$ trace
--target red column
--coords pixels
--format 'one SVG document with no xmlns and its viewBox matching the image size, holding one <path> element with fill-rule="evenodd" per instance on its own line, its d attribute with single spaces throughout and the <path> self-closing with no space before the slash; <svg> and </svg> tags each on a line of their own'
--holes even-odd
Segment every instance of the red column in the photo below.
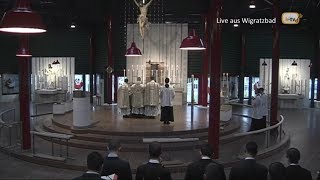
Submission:
<svg viewBox="0 0 320 180">
<path fill-rule="evenodd" d="M 208 97 L 208 76 L 209 58 L 209 30 L 208 26 L 209 18 L 211 16 L 207 15 L 205 17 L 204 15 L 204 20 L 205 26 L 204 30 L 205 34 L 204 38 L 206 50 L 204 50 L 202 67 L 201 72 L 202 70 L 201 77 L 201 98 L 201 105 L 206 106 L 208 105 L 207 99 Z"/>
<path fill-rule="evenodd" d="M 221 63 L 221 24 L 217 24 L 217 19 L 221 17 L 222 5 L 222 0 L 212 0 L 212 16 L 211 23 L 212 21 L 211 30 L 211 58 L 210 89 L 210 97 L 209 118 L 208 141 L 213 147 L 214 153 L 214 158 L 219 158 L 219 140 L 220 118 L 220 85 Z"/>
<path fill-rule="evenodd" d="M 93 34 L 91 33 L 89 37 L 89 57 L 90 79 L 90 101 L 92 104 L 93 100 L 93 95 L 95 94 L 94 90 L 96 85 L 93 83 L 94 81 L 93 75 L 95 75 L 95 60 L 94 56 L 93 39 Z"/>
<path fill-rule="evenodd" d="M 277 23 L 272 26 L 273 28 L 273 44 L 272 49 L 273 47 L 272 54 L 273 55 L 272 62 L 272 76 L 271 95 L 271 115 L 270 117 L 271 125 L 276 124 L 278 121 L 278 89 L 279 69 L 279 60 L 280 54 L 279 39 L 280 19 L 279 4 L 279 0 L 273 0 L 273 14 L 277 21 L 275 22 Z"/>
<path fill-rule="evenodd" d="M 107 19 L 107 33 L 108 43 L 107 41 L 108 47 L 108 63 L 107 67 L 109 67 L 113 68 L 114 64 L 113 62 L 112 39 L 112 20 L 111 16 L 108 16 Z M 112 104 L 112 74 L 110 74 L 106 73 L 106 75 L 105 79 L 107 79 L 107 85 L 106 83 L 107 93 L 106 95 L 107 97 L 106 101 L 108 104 Z"/>
<path fill-rule="evenodd" d="M 22 126 L 22 147 L 25 151 L 25 149 L 30 149 L 31 147 L 30 123 L 30 57 L 18 57 L 19 65 L 19 70 L 20 74 L 19 79 L 19 90 L 20 112 L 20 119 Z M 27 36 L 22 36 L 20 39 L 20 46 L 22 46 L 28 49 L 29 49 L 29 40 Z"/>
</svg>

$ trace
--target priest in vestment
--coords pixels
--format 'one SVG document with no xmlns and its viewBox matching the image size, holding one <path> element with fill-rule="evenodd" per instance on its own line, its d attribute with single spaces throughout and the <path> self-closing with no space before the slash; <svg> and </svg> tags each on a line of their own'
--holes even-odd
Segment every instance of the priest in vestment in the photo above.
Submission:
<svg viewBox="0 0 320 180">
<path fill-rule="evenodd" d="M 145 114 L 146 116 L 153 117 L 157 116 L 159 113 L 159 99 L 160 85 L 156 82 L 154 81 L 154 77 L 151 77 L 151 81 L 146 84 L 144 96 Z"/>
<path fill-rule="evenodd" d="M 131 90 L 129 85 L 128 84 L 128 79 L 125 79 L 123 85 L 122 85 L 118 88 L 117 95 L 117 100 L 119 112 L 125 117 L 126 117 L 131 114 L 130 105 L 130 100 Z"/>
<path fill-rule="evenodd" d="M 144 114 L 144 105 L 143 101 L 144 93 L 144 88 L 145 88 L 143 84 L 141 84 L 141 79 L 139 76 L 137 79 L 137 82 L 131 86 L 131 90 L 132 94 L 131 97 L 132 102 L 131 104 L 132 108 L 132 112 L 133 114 L 142 115 Z"/>
</svg>

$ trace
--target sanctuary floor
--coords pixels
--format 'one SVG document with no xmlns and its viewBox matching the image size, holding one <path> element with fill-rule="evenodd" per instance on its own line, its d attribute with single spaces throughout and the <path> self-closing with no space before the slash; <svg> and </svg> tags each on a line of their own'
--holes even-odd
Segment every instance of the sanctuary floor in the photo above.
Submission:
<svg viewBox="0 0 320 180">
<path fill-rule="evenodd" d="M 320 135 L 320 109 L 281 109 L 279 113 L 285 116 L 284 128 L 290 133 L 291 140 L 290 147 L 295 147 L 299 149 L 301 153 L 301 165 L 312 171 L 313 176 L 315 179 L 317 170 L 320 170 L 320 145 L 319 141 Z M 69 179 L 80 175 L 83 172 L 55 168 L 38 165 L 22 161 L 11 157 L 0 152 L 0 179 L 18 178 L 29 179 Z M 178 121 L 171 125 L 172 129 L 180 130 L 182 129 L 206 128 L 208 121 L 204 120 L 207 115 L 199 108 L 199 114 L 197 116 L 204 118 L 199 118 L 199 121 L 194 121 L 192 126 L 190 119 L 190 113 L 185 113 L 180 115 L 175 114 L 175 117 L 180 117 L 187 119 L 184 123 Z M 279 161 L 287 165 L 285 155 L 285 151 L 282 151 L 270 157 L 259 161 L 267 166 L 272 162 Z M 113 123 L 116 126 L 124 125 L 124 128 L 128 128 L 131 120 L 139 124 L 141 119 L 120 119 Z M 241 127 L 239 131 L 246 131 L 250 122 L 247 118 L 241 118 Z M 150 119 L 154 125 L 153 132 L 157 127 L 160 132 L 163 125 L 156 119 Z M 236 114 L 250 115 L 251 111 L 246 108 L 237 110 Z M 183 174 L 173 174 L 173 179 L 182 179 Z M 111 124 L 100 124 L 106 128 Z M 0 111 L 5 106 L 0 104 Z M 229 174 L 229 169 L 226 169 L 226 174 Z M 108 119 L 111 116 L 107 114 L 105 115 Z M 104 108 L 112 108 L 111 106 L 109 107 L 101 107 Z M 186 112 L 188 112 L 188 108 L 187 106 Z M 116 127 L 108 127 L 113 129 Z M 149 127 L 144 129 L 145 130 L 149 129 Z M 139 132 L 141 129 L 137 129 Z"/>
</svg>

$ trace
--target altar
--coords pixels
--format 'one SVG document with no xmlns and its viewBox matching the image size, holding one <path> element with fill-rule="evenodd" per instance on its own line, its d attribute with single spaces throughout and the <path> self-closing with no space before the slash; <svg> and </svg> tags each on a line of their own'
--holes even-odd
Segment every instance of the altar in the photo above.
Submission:
<svg viewBox="0 0 320 180">
<path fill-rule="evenodd" d="M 279 108 L 302 108 L 304 105 L 304 95 L 298 94 L 279 94 L 278 97 L 279 104 Z"/>
</svg>

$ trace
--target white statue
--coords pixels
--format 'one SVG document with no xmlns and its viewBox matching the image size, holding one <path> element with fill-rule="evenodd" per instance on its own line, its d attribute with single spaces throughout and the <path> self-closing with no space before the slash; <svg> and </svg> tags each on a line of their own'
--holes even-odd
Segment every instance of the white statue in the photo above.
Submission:
<svg viewBox="0 0 320 180">
<path fill-rule="evenodd" d="M 140 1 L 139 3 L 135 0 L 134 0 L 135 4 L 139 7 L 140 11 L 140 14 L 137 20 L 137 21 L 139 24 L 140 36 L 141 34 L 142 39 L 144 39 L 144 35 L 147 28 L 148 30 L 148 28 L 150 24 L 148 21 L 147 14 L 149 5 L 150 5 L 153 0 L 150 0 L 147 4 L 143 4 L 143 1 Z"/>
</svg>

